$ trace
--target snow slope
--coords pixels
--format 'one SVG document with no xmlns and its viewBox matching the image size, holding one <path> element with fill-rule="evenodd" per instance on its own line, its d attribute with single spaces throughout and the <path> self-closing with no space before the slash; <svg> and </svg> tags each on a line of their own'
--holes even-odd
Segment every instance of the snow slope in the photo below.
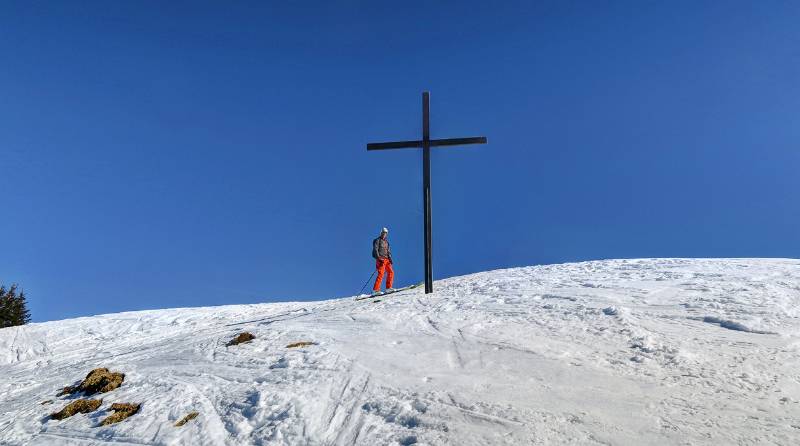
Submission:
<svg viewBox="0 0 800 446">
<path fill-rule="evenodd" d="M 240 445 L 245 444 L 339 445 L 634 444 L 800 444 L 800 260 L 733 259 L 708 260 L 646 259 L 604 261 L 499 270 L 437 281 L 435 294 L 425 296 L 420 289 L 396 294 L 377 303 L 349 298 L 314 302 L 230 306 L 121 313 L 38 324 L 0 330 L 0 445 L 116 444 Z M 123 386 L 102 396 L 105 402 L 97 412 L 54 422 L 46 417 L 73 397 L 54 397 L 61 387 L 74 383 L 98 366 L 126 373 Z M 140 413 L 114 426 L 96 427 L 113 402 L 143 402 Z M 257 335 L 252 343 L 226 347 L 226 342 L 243 330 Z M 172 425 L 193 409 L 201 415 L 180 429 Z M 318 344 L 289 350 L 287 343 L 310 340 Z"/>
</svg>

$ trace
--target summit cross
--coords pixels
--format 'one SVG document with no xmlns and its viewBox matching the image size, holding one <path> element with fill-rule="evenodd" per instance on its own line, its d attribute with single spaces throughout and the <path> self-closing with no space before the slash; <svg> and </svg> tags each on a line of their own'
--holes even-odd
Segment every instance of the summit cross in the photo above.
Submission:
<svg viewBox="0 0 800 446">
<path fill-rule="evenodd" d="M 425 276 L 425 294 L 433 293 L 432 256 L 432 247 L 431 234 L 432 230 L 431 213 L 431 190 L 430 147 L 436 147 L 475 144 L 487 144 L 487 137 L 476 137 L 457 138 L 443 139 L 430 139 L 430 92 L 422 92 L 422 140 L 373 143 L 367 144 L 367 151 L 410 148 L 423 148 L 423 191 L 424 213 L 424 254 Z"/>
</svg>

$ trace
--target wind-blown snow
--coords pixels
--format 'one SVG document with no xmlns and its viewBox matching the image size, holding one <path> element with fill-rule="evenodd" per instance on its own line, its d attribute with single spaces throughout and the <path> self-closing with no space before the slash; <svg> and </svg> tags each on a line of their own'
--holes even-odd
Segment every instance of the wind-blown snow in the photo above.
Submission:
<svg viewBox="0 0 800 446">
<path fill-rule="evenodd" d="M 181 444 L 204 445 L 276 444 L 322 445 L 651 444 L 800 444 L 800 260 L 717 259 L 713 260 L 649 259 L 604 261 L 498 270 L 438 281 L 432 296 L 418 289 L 392 295 L 377 303 L 349 298 L 324 301 L 131 312 L 36 324 L 0 330 L 0 445 L 111 444 Z M 60 388 L 74 383 L 98 366 L 127 374 L 122 387 L 104 395 L 99 411 L 56 422 L 45 417 L 74 397 L 55 397 Z M 96 427 L 114 402 L 142 402 L 140 413 L 116 425 Z M 251 343 L 227 347 L 226 342 L 244 330 L 257 336 Z M 173 424 L 193 410 L 200 416 L 179 428 Z M 310 340 L 317 344 L 288 350 L 286 344 Z"/>
</svg>

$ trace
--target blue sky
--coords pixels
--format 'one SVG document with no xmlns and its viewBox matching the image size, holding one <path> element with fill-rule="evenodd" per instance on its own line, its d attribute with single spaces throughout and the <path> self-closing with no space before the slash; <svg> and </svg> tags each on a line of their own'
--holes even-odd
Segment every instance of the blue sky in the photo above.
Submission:
<svg viewBox="0 0 800 446">
<path fill-rule="evenodd" d="M 799 250 L 800 190 L 800 4 L 793 2 L 4 2 L 0 7 L 0 166 L 2 170 L 0 236 L 0 283 L 18 282 L 27 292 L 35 321 L 137 309 L 328 298 L 355 294 L 373 269 L 369 244 L 382 225 L 389 227 L 399 285 L 422 280 L 421 154 L 416 150 L 367 153 L 365 143 L 420 137 L 420 92 L 431 90 L 433 138 L 487 135 L 489 145 L 433 151 L 434 276 L 438 278 L 512 266 L 625 257 L 796 257 Z"/>
</svg>

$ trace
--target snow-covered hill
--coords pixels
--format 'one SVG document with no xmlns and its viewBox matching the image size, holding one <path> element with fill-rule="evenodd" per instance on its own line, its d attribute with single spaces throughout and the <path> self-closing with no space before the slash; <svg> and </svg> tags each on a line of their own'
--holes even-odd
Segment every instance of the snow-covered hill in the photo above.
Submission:
<svg viewBox="0 0 800 446">
<path fill-rule="evenodd" d="M 800 444 L 800 260 L 723 260 L 658 259 L 605 261 L 499 270 L 438 281 L 435 294 L 425 296 L 420 289 L 396 294 L 377 303 L 349 298 L 314 302 L 250 305 L 134 312 L 74 319 L 0 330 L 0 443 L 6 445 L 109 444 L 167 444 L 218 445 L 261 444 L 327 445 L 648 444 Z M 55 397 L 60 388 L 74 384 L 97 366 L 126 374 L 122 387 L 99 396 L 104 404 L 95 412 L 56 421 L 46 417 L 76 397 Z M 118 424 L 96 427 L 114 402 L 142 402 L 141 412 Z M 226 342 L 244 330 L 257 336 L 249 343 L 227 347 Z M 182 427 L 173 427 L 177 420 L 193 410 L 200 415 Z M 298 348 L 285 347 L 301 340 L 316 344 Z"/>
</svg>

